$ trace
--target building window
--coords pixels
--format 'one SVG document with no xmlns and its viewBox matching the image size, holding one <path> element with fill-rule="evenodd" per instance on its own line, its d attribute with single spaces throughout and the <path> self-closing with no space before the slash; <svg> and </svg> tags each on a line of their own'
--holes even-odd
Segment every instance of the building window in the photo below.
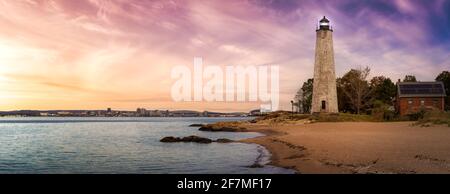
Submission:
<svg viewBox="0 0 450 194">
<path fill-rule="evenodd" d="M 414 99 L 408 99 L 407 103 L 407 107 L 410 112 L 412 110 L 413 100 Z"/>
<path fill-rule="evenodd" d="M 322 108 L 321 106 L 322 110 L 324 110 L 326 109 L 326 101 L 322 101 Z"/>
<path fill-rule="evenodd" d="M 425 105 L 425 100 L 423 98 L 420 102 L 420 105 L 423 106 Z"/>
<path fill-rule="evenodd" d="M 435 107 L 439 107 L 438 104 L 438 99 L 433 99 L 433 106 Z"/>
</svg>

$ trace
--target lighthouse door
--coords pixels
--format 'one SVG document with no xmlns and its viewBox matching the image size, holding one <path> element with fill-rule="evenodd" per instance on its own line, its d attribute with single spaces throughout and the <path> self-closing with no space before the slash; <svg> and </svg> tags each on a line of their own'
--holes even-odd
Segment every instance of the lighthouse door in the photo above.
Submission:
<svg viewBox="0 0 450 194">
<path fill-rule="evenodd" d="M 321 103 L 321 109 L 324 110 L 326 109 L 326 101 L 323 100 Z"/>
</svg>

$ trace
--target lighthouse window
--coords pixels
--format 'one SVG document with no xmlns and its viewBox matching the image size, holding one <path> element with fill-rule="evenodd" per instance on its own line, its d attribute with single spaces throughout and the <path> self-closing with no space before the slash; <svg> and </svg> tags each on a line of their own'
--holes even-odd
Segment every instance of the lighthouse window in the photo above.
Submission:
<svg viewBox="0 0 450 194">
<path fill-rule="evenodd" d="M 321 106 L 322 110 L 325 110 L 326 108 L 326 101 L 322 101 L 321 105 L 322 103 L 322 108 Z"/>
</svg>

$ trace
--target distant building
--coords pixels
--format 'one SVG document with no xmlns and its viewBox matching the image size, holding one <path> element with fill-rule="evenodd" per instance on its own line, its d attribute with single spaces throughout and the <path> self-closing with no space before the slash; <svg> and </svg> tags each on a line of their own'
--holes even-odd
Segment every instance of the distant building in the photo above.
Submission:
<svg viewBox="0 0 450 194">
<path fill-rule="evenodd" d="M 59 111 L 58 113 L 57 111 L 57 116 L 61 116 L 62 117 L 66 116 L 70 116 L 73 114 L 71 112 L 65 111 Z"/>
<path fill-rule="evenodd" d="M 149 112 L 144 108 L 137 108 L 136 113 L 138 114 L 136 115 L 142 117 L 149 116 Z"/>
<path fill-rule="evenodd" d="M 152 117 L 161 117 L 162 115 L 161 111 L 157 110 L 151 110 L 153 111 L 149 111 L 149 116 Z"/>
<path fill-rule="evenodd" d="M 111 108 L 107 108 L 105 115 L 106 116 L 110 117 L 113 116 L 113 113 Z"/>
<path fill-rule="evenodd" d="M 171 116 L 176 117 L 195 117 L 202 116 L 202 113 L 201 112 L 185 110 L 180 110 L 176 111 L 172 111 L 171 113 Z"/>
<path fill-rule="evenodd" d="M 400 115 L 405 115 L 421 111 L 422 110 L 444 110 L 445 103 L 444 100 L 445 96 L 446 96 L 443 83 L 441 82 L 402 82 L 398 81 L 397 84 L 397 96 L 395 101 L 396 108 Z"/>
</svg>

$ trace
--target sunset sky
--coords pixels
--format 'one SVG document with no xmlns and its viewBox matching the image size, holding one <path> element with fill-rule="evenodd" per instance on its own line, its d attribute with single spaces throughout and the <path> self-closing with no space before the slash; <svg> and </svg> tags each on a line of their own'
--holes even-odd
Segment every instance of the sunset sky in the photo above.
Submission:
<svg viewBox="0 0 450 194">
<path fill-rule="evenodd" d="M 330 19 L 334 30 L 334 45 L 337 77 L 341 76 L 352 67 L 368 66 L 372 69 L 371 76 L 381 75 L 388 76 L 394 81 L 411 73 L 423 82 L 433 80 L 441 71 L 450 69 L 450 0 L 337 0 L 333 1 L 269 0 L 179 0 L 34 0 L 0 0 L 0 110 L 37 109 L 41 110 L 56 109 L 105 109 L 109 107 L 119 110 L 133 110 L 140 106 L 150 109 L 183 109 L 229 111 L 246 111 L 259 107 L 257 103 L 172 102 L 170 88 L 175 81 L 170 78 L 171 68 L 177 65 L 192 66 L 194 57 L 203 57 L 204 65 L 280 65 L 280 85 L 281 109 L 290 110 L 290 101 L 301 84 L 313 75 L 315 36 L 317 21 L 325 15 Z"/>
</svg>

